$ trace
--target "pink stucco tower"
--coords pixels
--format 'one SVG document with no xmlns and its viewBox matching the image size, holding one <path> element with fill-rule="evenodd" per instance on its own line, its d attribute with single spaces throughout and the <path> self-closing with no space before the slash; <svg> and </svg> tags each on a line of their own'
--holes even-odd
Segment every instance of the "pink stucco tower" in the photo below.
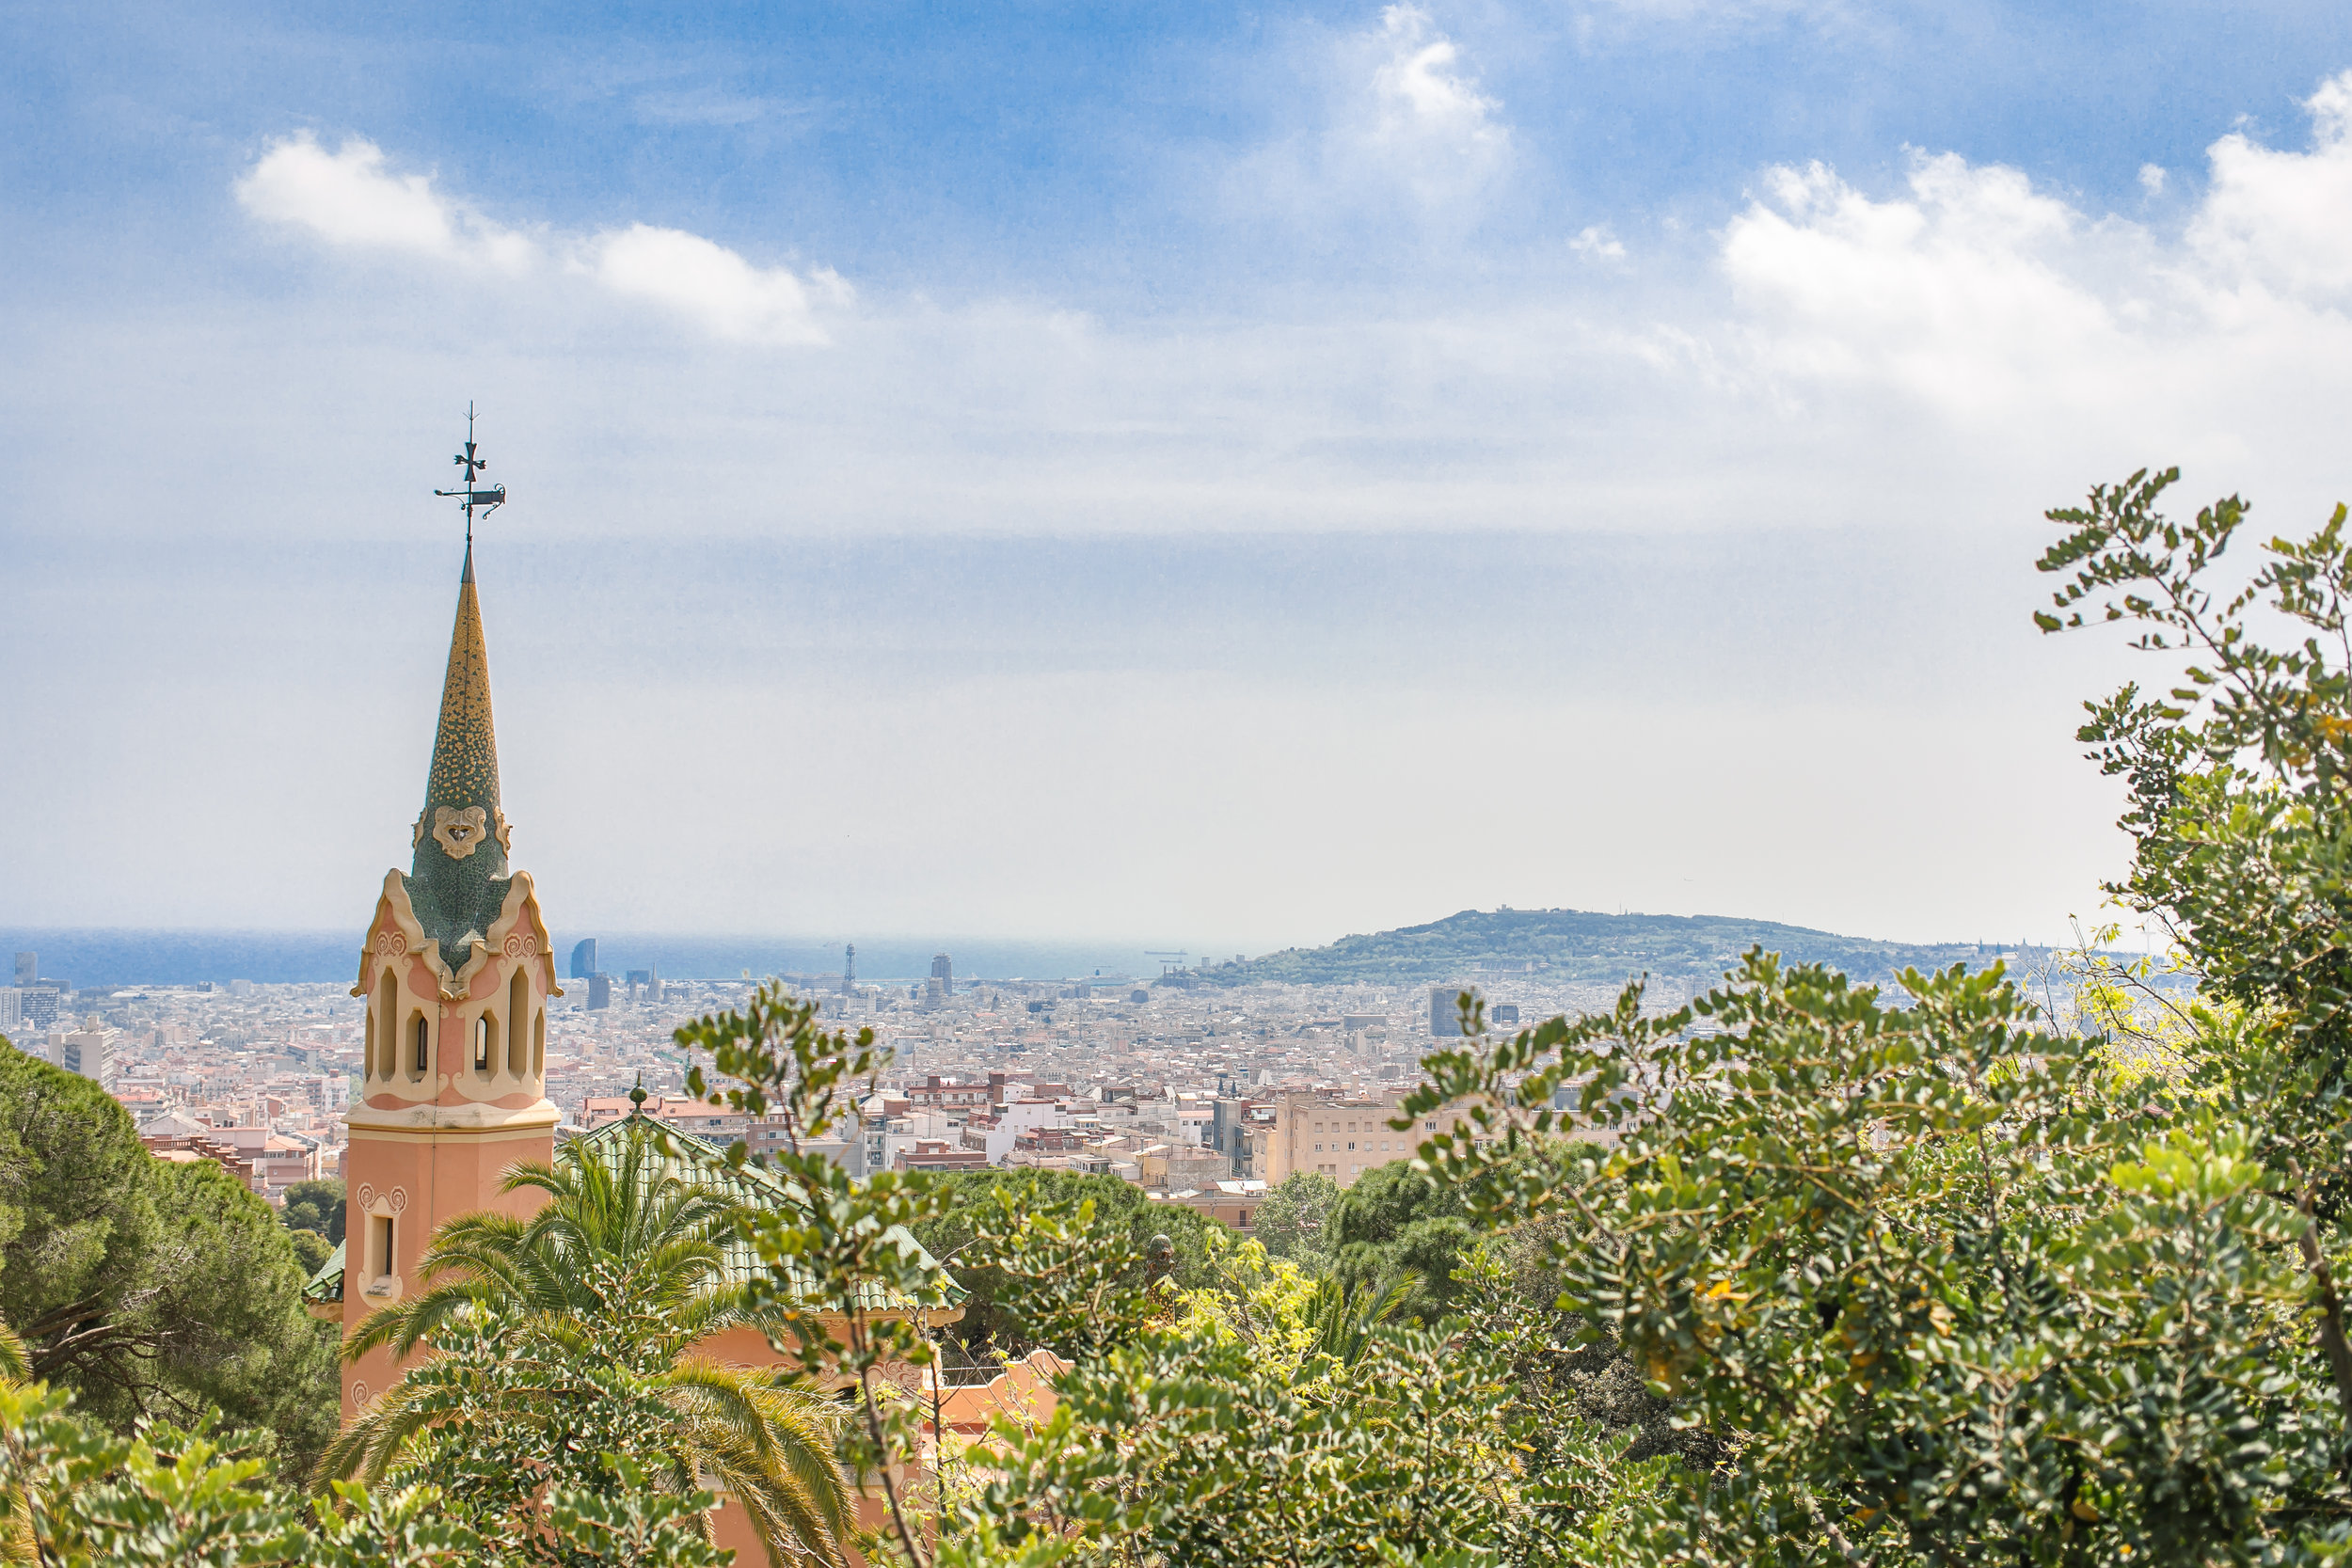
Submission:
<svg viewBox="0 0 2352 1568">
<path fill-rule="evenodd" d="M 416 1261 L 442 1221 L 479 1209 L 528 1212 L 532 1195 L 501 1195 L 502 1172 L 519 1160 L 550 1161 L 558 1111 L 545 1095 L 546 1008 L 560 994 L 549 938 L 529 874 L 508 868 L 509 828 L 501 807 L 485 640 L 469 542 L 424 803 L 412 832 L 412 869 L 388 871 L 364 942 L 355 993 L 367 1000 L 365 1067 L 361 1101 L 350 1110 L 342 1308 L 346 1332 L 369 1313 L 421 1289 Z M 399 1375 L 389 1352 L 379 1349 L 343 1370 L 343 1416 L 347 1421 Z"/>
</svg>

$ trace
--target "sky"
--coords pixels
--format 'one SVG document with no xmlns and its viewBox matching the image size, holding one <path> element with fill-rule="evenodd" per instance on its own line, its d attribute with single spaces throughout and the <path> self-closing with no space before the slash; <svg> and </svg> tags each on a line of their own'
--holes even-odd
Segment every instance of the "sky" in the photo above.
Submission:
<svg viewBox="0 0 2352 1568">
<path fill-rule="evenodd" d="M 2314 4 L 2023 6 L 1641 0 L 1218 7 L 106 5 L 0 11 L 0 659 L 15 743 L 0 777 L 0 925 L 357 929 L 421 800 L 463 537 L 443 488 L 469 399 L 508 505 L 482 525 L 478 554 L 514 852 L 565 930 L 786 933 L 822 942 L 955 934 L 1252 953 L 1502 905 L 1746 915 L 1909 941 L 2061 938 L 2127 863 L 2117 794 L 2073 740 L 2082 700 L 2150 673 L 2110 641 L 2036 635 L 2044 512 L 2146 465 L 2180 464 L 2182 509 L 2237 491 L 2265 531 L 2315 527 L 2341 494 L 2352 332 L 2352 10 Z"/>
</svg>

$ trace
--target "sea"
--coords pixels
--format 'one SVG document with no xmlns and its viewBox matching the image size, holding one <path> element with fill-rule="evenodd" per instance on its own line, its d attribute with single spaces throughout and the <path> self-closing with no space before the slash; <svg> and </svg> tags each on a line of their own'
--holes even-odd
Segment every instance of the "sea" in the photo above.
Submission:
<svg viewBox="0 0 2352 1568">
<path fill-rule="evenodd" d="M 0 927 L 0 964 L 16 953 L 36 953 L 40 978 L 64 980 L 78 990 L 250 981 L 259 984 L 349 982 L 358 970 L 359 943 L 356 931 L 218 930 Z M 930 974 L 934 955 L 947 953 L 958 978 L 1046 980 L 1158 975 L 1162 963 L 1136 941 L 1035 941 L 945 936 L 936 938 L 882 938 L 856 943 L 855 973 L 860 981 L 914 983 Z M 646 968 L 674 980 L 837 974 L 842 968 L 843 943 L 786 936 L 720 936 L 559 931 L 552 933 L 560 970 L 568 975 L 572 947 L 582 936 L 595 936 L 596 969 L 617 976 Z M 13 971 L 0 967 L 1 984 Z"/>
</svg>

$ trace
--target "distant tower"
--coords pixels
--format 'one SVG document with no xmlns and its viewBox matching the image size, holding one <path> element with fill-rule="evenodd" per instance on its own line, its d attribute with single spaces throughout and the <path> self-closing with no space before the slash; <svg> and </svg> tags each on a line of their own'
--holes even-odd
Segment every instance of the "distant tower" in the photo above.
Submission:
<svg viewBox="0 0 2352 1568">
<path fill-rule="evenodd" d="M 412 829 L 412 870 L 387 872 L 365 939 L 354 994 L 368 999 L 361 1101 L 348 1113 L 347 1214 L 342 1300 L 346 1331 L 371 1311 L 421 1289 L 415 1262 L 437 1226 L 456 1215 L 487 1209 L 521 1215 L 537 1206 L 528 1196 L 501 1193 L 502 1172 L 518 1161 L 550 1162 L 558 1111 L 544 1095 L 546 1006 L 560 990 L 550 940 L 529 874 L 509 869 L 509 828 L 501 811 L 484 634 L 470 548 L 472 514 L 504 499 L 504 492 L 471 489 L 481 463 L 471 438 L 458 460 L 467 469 L 466 501 L 469 537 L 423 809 Z M 349 1418 L 395 1382 L 399 1370 L 389 1350 L 379 1349 L 343 1370 L 343 1415 Z"/>
<path fill-rule="evenodd" d="M 597 973 L 596 938 L 582 939 L 576 944 L 571 955 L 568 978 L 586 978 Z"/>
<path fill-rule="evenodd" d="M 846 945 L 844 968 L 840 993 L 847 996 L 855 994 L 854 955 L 855 951 L 854 943 Z"/>
<path fill-rule="evenodd" d="M 1464 990 L 1470 990 L 1476 998 L 1475 988 L 1460 986 L 1432 987 L 1430 993 L 1430 1033 L 1434 1037 L 1460 1037 L 1465 1032 L 1459 1006 L 1459 996 Z"/>
<path fill-rule="evenodd" d="M 33 985 L 38 979 L 38 954 L 30 951 L 20 951 L 14 955 L 14 985 L 21 988 Z"/>
<path fill-rule="evenodd" d="M 943 952 L 935 955 L 931 963 L 930 974 L 941 982 L 941 989 L 944 994 L 952 994 L 953 981 L 953 970 L 949 954 Z"/>
</svg>

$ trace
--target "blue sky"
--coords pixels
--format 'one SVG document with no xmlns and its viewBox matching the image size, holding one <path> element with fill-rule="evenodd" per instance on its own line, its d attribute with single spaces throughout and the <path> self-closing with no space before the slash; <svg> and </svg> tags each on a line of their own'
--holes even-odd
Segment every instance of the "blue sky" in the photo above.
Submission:
<svg viewBox="0 0 2352 1568">
<path fill-rule="evenodd" d="M 2023 7 L 1600 0 L 1551 5 L 1050 8 L 12 7 L 0 21 L 0 438 L 11 689 L 36 694 L 38 762 L 0 779 L 0 812 L 48 826 L 0 844 L 0 918 L 20 924 L 327 925 L 357 917 L 414 809 L 448 610 L 453 531 L 428 504 L 468 396 L 516 502 L 489 525 L 484 569 L 517 847 L 576 928 L 1133 936 L 1150 945 L 1266 947 L 1506 902 L 1755 914 L 1886 936 L 2056 935 L 2120 863 L 2112 792 L 2073 755 L 2073 705 L 2130 668 L 2110 651 L 2032 637 L 2038 512 L 2147 461 L 2183 462 L 2193 497 L 2240 488 L 2281 529 L 2336 499 L 2352 332 L 2352 21 L 2341 7 Z M 299 843 L 318 872 L 296 888 L 242 847 L 249 831 Z"/>
</svg>

